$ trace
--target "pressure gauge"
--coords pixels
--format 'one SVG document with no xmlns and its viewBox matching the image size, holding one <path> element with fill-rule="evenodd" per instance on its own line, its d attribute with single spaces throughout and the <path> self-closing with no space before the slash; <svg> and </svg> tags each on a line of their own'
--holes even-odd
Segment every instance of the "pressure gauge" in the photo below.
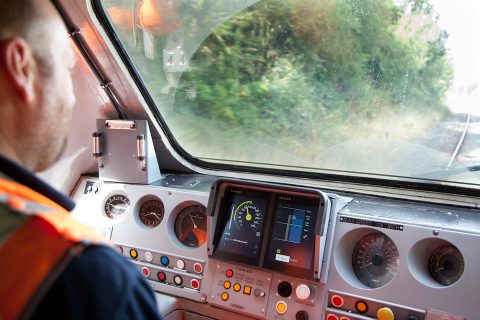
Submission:
<svg viewBox="0 0 480 320">
<path fill-rule="evenodd" d="M 156 227 L 160 224 L 163 219 L 165 210 L 163 202 L 159 200 L 148 200 L 140 206 L 139 215 L 140 220 L 143 224 L 149 227 Z"/>
<path fill-rule="evenodd" d="M 111 219 L 118 219 L 123 217 L 127 214 L 130 203 L 129 199 L 126 196 L 117 194 L 112 196 L 108 198 L 105 204 L 104 210 L 106 215 Z"/>
</svg>

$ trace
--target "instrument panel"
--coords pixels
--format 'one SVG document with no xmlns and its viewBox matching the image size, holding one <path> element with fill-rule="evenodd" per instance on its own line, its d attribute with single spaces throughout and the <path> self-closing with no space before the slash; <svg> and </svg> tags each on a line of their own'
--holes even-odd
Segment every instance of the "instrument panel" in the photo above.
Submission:
<svg viewBox="0 0 480 320">
<path fill-rule="evenodd" d="M 113 242 L 119 252 L 134 263 L 158 293 L 166 295 L 163 300 L 168 301 L 167 296 L 192 301 L 195 312 L 211 318 L 305 319 L 358 320 L 377 319 L 379 314 L 408 320 L 474 319 L 479 310 L 476 292 L 480 284 L 476 269 L 480 262 L 479 232 L 480 228 L 479 210 L 357 195 L 342 195 L 307 189 L 190 175 L 171 175 L 154 185 L 133 185 L 100 181 L 94 178 L 82 177 L 73 193 L 78 208 L 72 213 L 76 219 L 95 228 Z M 160 301 L 160 310 L 166 309 Z"/>
</svg>

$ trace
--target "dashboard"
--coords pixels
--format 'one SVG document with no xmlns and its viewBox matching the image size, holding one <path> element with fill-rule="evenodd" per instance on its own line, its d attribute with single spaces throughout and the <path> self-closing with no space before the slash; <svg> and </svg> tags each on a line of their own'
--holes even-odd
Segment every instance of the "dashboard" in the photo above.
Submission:
<svg viewBox="0 0 480 320">
<path fill-rule="evenodd" d="M 167 175 L 154 184 L 144 185 L 109 182 L 86 176 L 81 177 L 72 193 L 77 206 L 73 214 L 76 219 L 94 228 L 108 238 L 123 256 L 133 262 L 155 290 L 161 314 L 166 319 L 325 319 L 330 320 L 405 319 L 412 320 L 475 319 L 480 309 L 476 293 L 480 285 L 477 269 L 480 257 L 479 235 L 480 217 L 478 209 L 459 207 L 345 193 L 340 190 L 325 190 L 199 175 Z"/>
</svg>

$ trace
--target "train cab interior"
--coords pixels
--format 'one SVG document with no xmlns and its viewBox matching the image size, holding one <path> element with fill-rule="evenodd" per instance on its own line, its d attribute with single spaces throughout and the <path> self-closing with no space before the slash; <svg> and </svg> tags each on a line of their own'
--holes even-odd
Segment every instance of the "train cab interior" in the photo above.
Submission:
<svg viewBox="0 0 480 320">
<path fill-rule="evenodd" d="M 135 265 L 154 290 L 160 314 L 164 319 L 389 320 L 440 320 L 480 319 L 480 208 L 480 43 L 475 35 L 480 29 L 480 4 L 473 0 L 57 0 L 53 2 L 64 20 L 78 60 L 74 72 L 76 108 L 65 154 L 54 166 L 38 175 L 75 200 L 74 218 L 109 239 L 116 250 Z"/>
</svg>

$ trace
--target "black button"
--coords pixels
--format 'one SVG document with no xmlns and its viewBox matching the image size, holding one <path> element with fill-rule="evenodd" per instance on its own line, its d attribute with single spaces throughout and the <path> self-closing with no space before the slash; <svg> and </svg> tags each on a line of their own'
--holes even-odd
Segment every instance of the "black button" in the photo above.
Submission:
<svg viewBox="0 0 480 320">
<path fill-rule="evenodd" d="M 280 296 L 283 297 L 288 297 L 291 295 L 292 291 L 292 287 L 290 283 L 286 281 L 281 281 L 283 282 L 280 282 L 277 289 Z"/>
<path fill-rule="evenodd" d="M 302 310 L 296 313 L 295 318 L 297 320 L 308 320 L 309 318 L 309 316 L 307 312 Z"/>
</svg>

